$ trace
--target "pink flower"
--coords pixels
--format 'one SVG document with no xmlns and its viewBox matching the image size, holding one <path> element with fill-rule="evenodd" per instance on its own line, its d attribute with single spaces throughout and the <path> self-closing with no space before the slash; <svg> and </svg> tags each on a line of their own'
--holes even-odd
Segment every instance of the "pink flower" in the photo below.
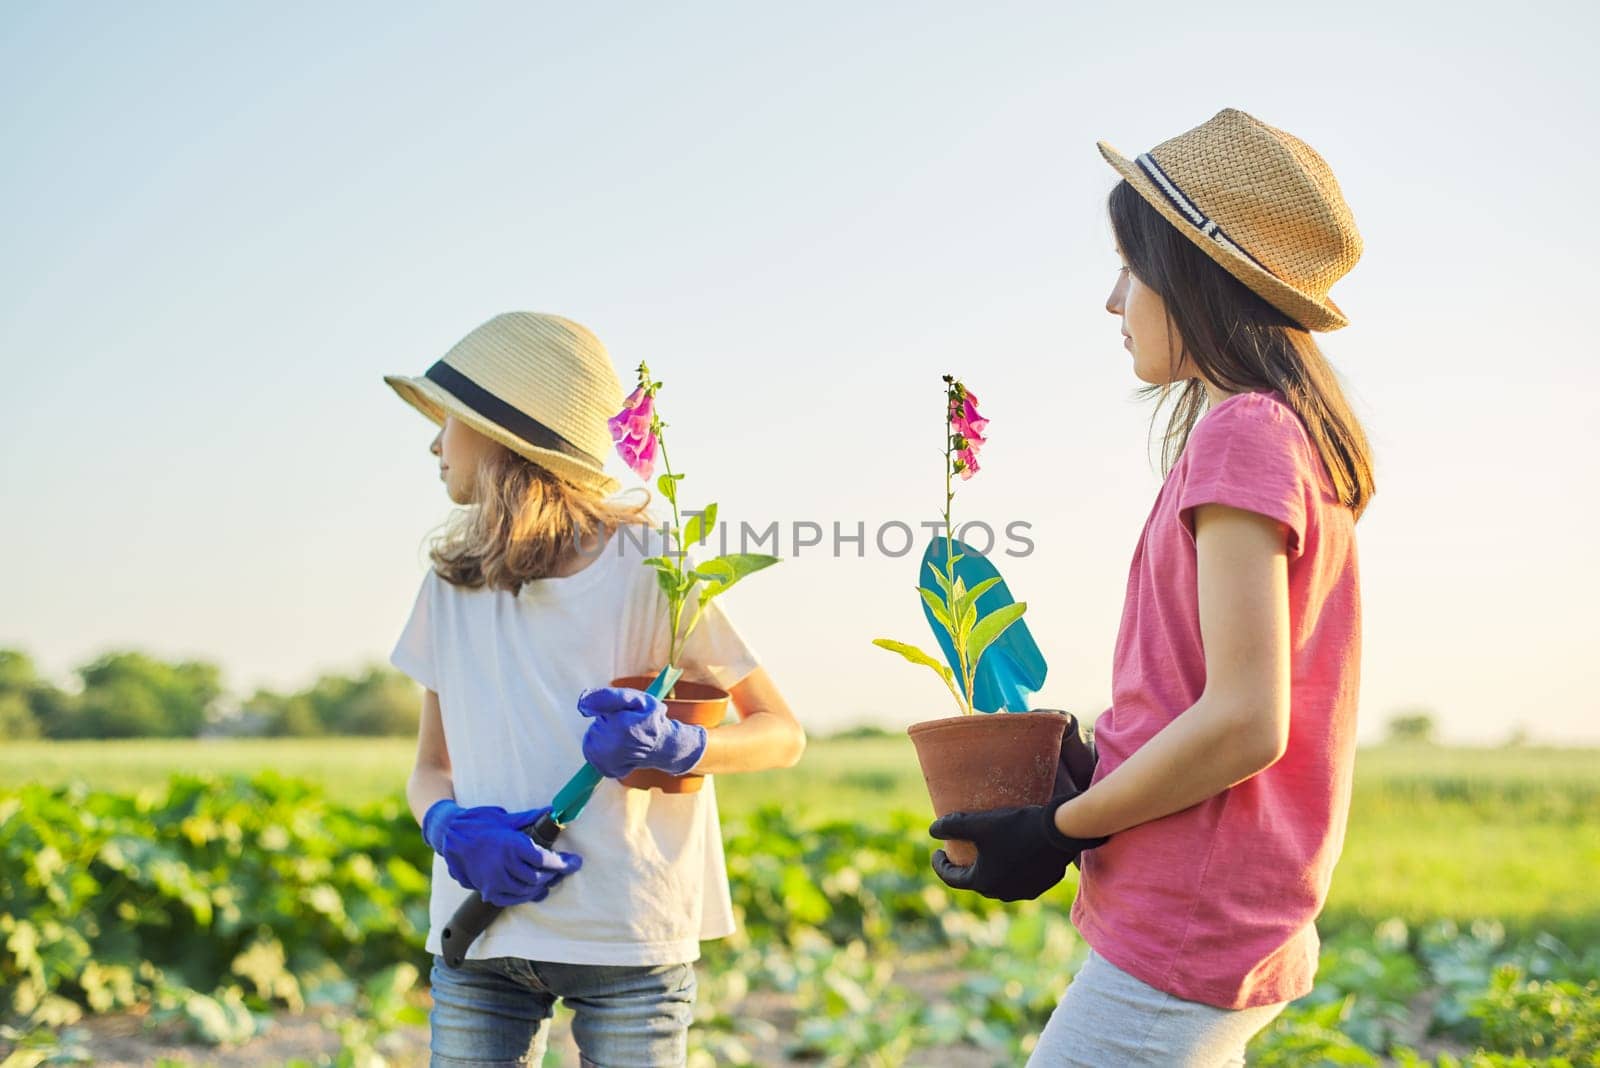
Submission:
<svg viewBox="0 0 1600 1068">
<path fill-rule="evenodd" d="M 990 421 L 978 412 L 976 395 L 968 389 L 958 412 L 953 403 L 950 422 L 953 429 L 975 446 L 984 444 L 986 440 L 982 432 Z"/>
<path fill-rule="evenodd" d="M 626 452 L 622 453 L 630 468 L 642 479 L 649 480 L 651 476 L 658 449 L 658 437 L 649 434 L 645 439 L 642 445 L 635 450 L 630 460 Z"/>
<path fill-rule="evenodd" d="M 625 401 L 622 411 L 608 420 L 614 441 L 621 442 L 625 438 L 638 439 L 648 435 L 654 411 L 653 398 L 642 385 L 633 391 Z"/>
<path fill-rule="evenodd" d="M 980 470 L 978 459 L 978 449 L 987 441 L 982 432 L 990 421 L 978 412 L 976 395 L 969 390 L 964 390 L 962 400 L 951 399 L 949 422 L 952 433 L 962 439 L 957 442 L 955 471 L 963 481 L 969 479 Z"/>
<path fill-rule="evenodd" d="M 607 421 L 618 452 L 626 463 L 640 478 L 648 480 L 652 472 L 657 450 L 657 438 L 652 432 L 654 417 L 653 397 L 642 385 L 628 397 L 622 410 Z"/>
<path fill-rule="evenodd" d="M 948 374 L 943 377 L 946 387 L 948 440 L 946 453 L 949 466 L 947 474 L 955 474 L 965 481 L 980 471 L 978 459 L 979 448 L 987 442 L 983 432 L 990 421 L 977 410 L 978 398 L 961 381 Z"/>
</svg>

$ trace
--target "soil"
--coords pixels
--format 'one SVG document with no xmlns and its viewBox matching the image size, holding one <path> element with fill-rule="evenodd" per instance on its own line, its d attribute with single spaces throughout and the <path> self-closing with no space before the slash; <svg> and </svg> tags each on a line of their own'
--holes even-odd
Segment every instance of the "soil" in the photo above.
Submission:
<svg viewBox="0 0 1600 1068">
<path fill-rule="evenodd" d="M 274 1017 L 271 1026 L 250 1041 L 230 1047 L 211 1047 L 187 1041 L 181 1023 L 155 1025 L 142 1012 L 89 1016 L 62 1031 L 88 1052 L 97 1068 L 148 1068 L 163 1059 L 179 1064 L 223 1068 L 276 1068 L 296 1058 L 314 1064 L 329 1064 L 342 1048 L 339 1033 L 340 1014 L 315 1009 L 300 1014 L 284 1012 Z M 800 1019 L 790 994 L 757 989 L 727 1010 L 734 1019 L 761 1020 L 771 1027 L 741 1039 L 756 1065 L 773 1068 L 815 1068 L 818 1060 L 787 1057 L 784 1050 Z M 378 1048 L 391 1068 L 425 1068 L 428 1061 L 428 1027 L 402 1026 L 385 1035 Z M 974 1046 L 960 1045 L 913 1052 L 905 1063 L 916 1068 L 976 1068 L 996 1062 L 994 1054 Z M 895 980 L 928 1000 L 942 1000 L 964 973 L 946 966 L 935 971 L 899 971 Z M 578 1052 L 570 1034 L 570 1012 L 558 1004 L 548 1048 L 559 1052 L 562 1065 L 578 1065 Z M 0 1061 L 9 1053 L 8 1044 L 0 1041 Z M 427 1006 L 425 993 L 417 1004 Z"/>
<path fill-rule="evenodd" d="M 148 1068 L 163 1059 L 178 1064 L 224 1068 L 276 1068 L 295 1058 L 314 1064 L 330 1064 L 340 1050 L 339 1014 L 312 1010 L 299 1014 L 285 1012 L 275 1016 L 269 1029 L 248 1042 L 232 1047 L 213 1047 L 187 1042 L 180 1023 L 156 1026 L 142 1013 L 90 1016 L 63 1031 L 87 1051 L 97 1068 Z M 790 995 L 758 989 L 727 1009 L 734 1019 L 763 1020 L 770 1027 L 743 1039 L 754 1064 L 769 1068 L 814 1068 L 817 1060 L 786 1057 L 785 1046 L 800 1020 Z M 390 1068 L 425 1068 L 428 1061 L 428 1027 L 403 1025 L 384 1036 L 378 1047 Z M 913 1051 L 906 1059 L 907 1068 L 973 1068 L 998 1063 L 995 1052 L 966 1044 Z M 897 971 L 896 981 L 929 1004 L 949 1000 L 950 991 L 965 975 L 959 968 L 947 966 Z M 1430 996 L 1422 995 L 1411 1005 L 1412 1025 L 1402 1039 L 1429 1059 L 1441 1054 L 1470 1055 L 1470 1048 L 1425 1036 L 1432 1007 Z M 578 1053 L 570 1034 L 570 1012 L 558 1004 L 548 1048 L 558 1053 L 562 1065 L 578 1065 Z M 7 1042 L 0 1042 L 0 1061 L 10 1052 Z M 421 994 L 417 1004 L 427 1005 L 426 994 Z"/>
</svg>

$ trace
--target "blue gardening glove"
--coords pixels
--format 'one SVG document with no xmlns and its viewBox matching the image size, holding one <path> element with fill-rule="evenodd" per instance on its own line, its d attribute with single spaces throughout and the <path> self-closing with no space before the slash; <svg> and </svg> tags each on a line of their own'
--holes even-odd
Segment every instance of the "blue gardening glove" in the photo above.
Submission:
<svg viewBox="0 0 1600 1068">
<path fill-rule="evenodd" d="M 585 758 L 606 777 L 621 778 L 639 768 L 658 769 L 678 776 L 687 772 L 699 761 L 707 745 L 707 728 L 669 719 L 665 701 L 643 691 L 625 687 L 586 688 L 577 701 L 578 711 L 594 720 L 585 733 L 582 745 Z"/>
<path fill-rule="evenodd" d="M 550 810 L 548 806 L 510 814 L 498 805 L 463 808 L 448 798 L 432 804 L 425 815 L 422 826 L 424 841 L 446 860 L 449 874 L 459 883 L 479 892 L 488 903 L 502 907 L 525 902 L 543 900 L 563 876 L 580 868 L 583 859 L 577 854 L 548 850 L 536 844 L 521 828 L 529 826 Z"/>
</svg>

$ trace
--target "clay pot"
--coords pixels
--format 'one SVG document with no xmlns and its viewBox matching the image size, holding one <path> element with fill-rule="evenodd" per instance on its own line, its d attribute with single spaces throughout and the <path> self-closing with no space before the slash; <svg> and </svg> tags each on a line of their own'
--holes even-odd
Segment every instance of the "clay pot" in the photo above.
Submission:
<svg viewBox="0 0 1600 1068">
<path fill-rule="evenodd" d="M 673 697 L 665 699 L 669 718 L 683 722 L 700 724 L 711 731 L 725 720 L 730 694 L 710 684 L 679 680 L 672 689 Z M 698 792 L 702 787 L 704 775 L 691 773 L 679 777 L 656 769 L 639 769 L 618 780 L 625 786 L 636 789 L 657 788 L 672 794 Z M 654 676 L 629 676 L 611 680 L 610 685 L 645 690 L 654 680 Z"/>
<path fill-rule="evenodd" d="M 1055 711 L 1033 711 L 1022 713 L 998 712 L 954 716 L 916 723 L 906 729 L 916 748 L 936 817 L 955 811 L 979 811 L 1003 807 L 1043 803 L 1051 799 L 1067 717 Z M 974 863 L 977 853 L 971 842 L 951 838 L 942 845 L 952 863 L 962 865 Z"/>
</svg>

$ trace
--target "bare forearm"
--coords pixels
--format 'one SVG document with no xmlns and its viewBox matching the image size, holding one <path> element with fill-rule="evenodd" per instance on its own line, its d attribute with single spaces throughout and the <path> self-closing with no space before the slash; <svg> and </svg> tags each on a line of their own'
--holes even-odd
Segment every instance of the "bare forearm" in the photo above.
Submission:
<svg viewBox="0 0 1600 1068">
<path fill-rule="evenodd" d="M 406 794 L 409 807 L 420 826 L 427 811 L 438 800 L 454 797 L 453 784 L 450 771 L 444 768 L 417 766 L 407 783 Z"/>
<path fill-rule="evenodd" d="M 795 765 L 805 748 L 805 733 L 795 722 L 776 715 L 757 711 L 738 722 L 724 725 L 708 731 L 707 746 L 700 760 L 691 770 L 699 774 L 720 774 L 757 771 Z"/>
<path fill-rule="evenodd" d="M 1204 696 L 1089 790 L 1059 807 L 1055 815 L 1056 826 L 1066 835 L 1082 838 L 1101 837 L 1188 808 L 1255 774 L 1274 762 L 1278 755 L 1260 731 L 1249 726 L 1257 721 Z"/>
</svg>

